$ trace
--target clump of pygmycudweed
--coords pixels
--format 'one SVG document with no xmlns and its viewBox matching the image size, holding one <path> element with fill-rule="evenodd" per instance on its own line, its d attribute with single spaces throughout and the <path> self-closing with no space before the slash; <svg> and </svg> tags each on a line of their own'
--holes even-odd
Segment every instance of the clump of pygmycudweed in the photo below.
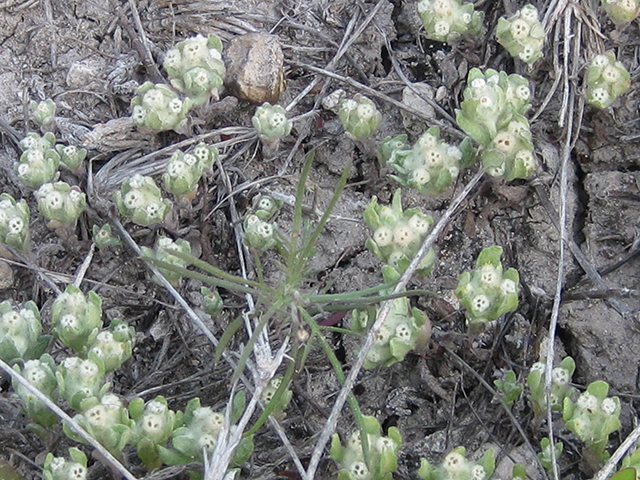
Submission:
<svg viewBox="0 0 640 480">
<path fill-rule="evenodd" d="M 102 300 L 94 291 L 90 291 L 86 296 L 79 288 L 71 284 L 54 301 L 51 308 L 51 320 L 54 336 L 77 354 L 85 354 L 102 328 Z"/>
<path fill-rule="evenodd" d="M 10 195 L 3 192 L 0 196 L 0 242 L 24 252 L 28 252 L 30 248 L 30 233 L 29 229 L 30 213 L 29 207 L 24 199 L 17 201 Z"/>
<path fill-rule="evenodd" d="M 366 460 L 362 444 L 361 432 L 357 430 L 352 434 L 345 447 L 342 445 L 338 434 L 333 434 L 330 452 L 332 458 L 340 468 L 338 475 L 338 480 L 392 480 L 392 474 L 397 468 L 397 457 L 402 441 L 399 431 L 394 427 L 389 428 L 386 436 L 382 436 L 380 424 L 374 416 L 363 416 L 364 430 L 367 435 L 368 455 Z"/>
<path fill-rule="evenodd" d="M 365 359 L 364 368 L 369 369 L 379 366 L 389 366 L 404 359 L 409 352 L 417 348 L 423 348 L 428 344 L 431 333 L 431 323 L 425 314 L 417 308 L 412 308 L 407 297 L 402 297 L 393 300 L 391 309 L 377 335 L 374 342 Z M 352 315 L 351 328 L 356 332 L 366 332 L 376 320 L 378 309 L 371 309 L 367 310 L 353 310 Z"/>
<path fill-rule="evenodd" d="M 45 131 L 50 131 L 55 123 L 56 104 L 52 99 L 47 99 L 40 102 L 30 101 L 29 108 L 33 121 Z"/>
<path fill-rule="evenodd" d="M 510 74 L 489 69 L 485 73 L 474 67 L 469 73 L 460 109 L 456 110 L 456 120 L 461 129 L 482 146 L 481 157 L 485 171 L 493 176 L 510 180 L 517 178 L 525 178 L 533 174 L 537 166 L 533 150 L 532 138 L 528 121 L 524 116 L 530 105 L 531 93 L 526 79 L 520 75 Z"/>
<path fill-rule="evenodd" d="M 289 404 L 293 393 L 289 388 L 283 387 L 284 388 L 280 396 L 275 401 L 271 414 L 280 421 L 282 421 L 284 417 L 284 411 Z M 261 397 L 262 400 L 266 405 L 273 401 L 278 390 L 281 387 L 283 378 L 281 377 L 273 377 L 263 391 Z"/>
<path fill-rule="evenodd" d="M 221 40 L 215 35 L 210 34 L 206 37 L 199 35 L 180 42 L 172 49 L 167 52 L 164 59 L 163 66 L 169 77 L 172 86 L 190 97 L 194 105 L 200 105 L 208 101 L 211 96 L 216 101 L 218 97 L 218 88 L 222 85 L 226 70 L 221 54 L 223 47 Z"/>
<path fill-rule="evenodd" d="M 167 162 L 162 179 L 165 190 L 171 193 L 184 202 L 192 200 L 196 195 L 198 184 L 204 172 L 211 170 L 218 153 L 216 148 L 202 143 L 197 145 L 192 153 L 184 153 L 178 149 Z"/>
<path fill-rule="evenodd" d="M 19 365 L 14 365 L 14 369 L 20 373 L 35 388 L 55 402 L 58 398 L 58 383 L 55 375 L 56 367 L 55 362 L 51 356 L 47 354 L 42 354 L 39 359 L 28 360 L 21 369 Z M 24 410 L 31 419 L 39 425 L 45 427 L 49 427 L 57 423 L 58 417 L 39 399 L 19 382 L 13 380 L 12 385 L 18 397 L 23 402 Z"/>
<path fill-rule="evenodd" d="M 47 454 L 43 468 L 42 476 L 44 480 L 86 480 L 87 474 L 87 459 L 85 454 L 75 446 L 69 449 L 71 460 L 67 460 L 62 457 L 56 457 L 51 453 Z"/>
<path fill-rule="evenodd" d="M 365 223 L 374 230 L 373 236 L 367 239 L 365 245 L 371 251 L 381 260 L 398 273 L 403 273 L 419 249 L 426 235 L 431 231 L 433 224 L 433 218 L 426 215 L 416 208 L 408 209 L 404 211 L 402 207 L 401 191 L 399 188 L 394 194 L 391 206 L 379 205 L 375 195 L 363 213 Z M 430 249 L 420 263 L 416 271 L 420 275 L 428 275 L 436 260 L 434 249 Z"/>
<path fill-rule="evenodd" d="M 168 85 L 146 82 L 138 88 L 138 95 L 133 98 L 131 102 L 132 108 L 132 118 L 135 125 L 142 131 L 146 131 L 154 133 L 169 130 L 181 131 L 186 123 L 186 115 L 190 108 L 192 103 L 190 99 L 181 100 L 178 96 Z"/>
<path fill-rule="evenodd" d="M 170 211 L 173 205 L 171 201 L 162 197 L 161 191 L 154 181 L 152 177 L 143 176 L 139 174 L 135 174 L 131 177 L 125 179 L 121 187 L 121 191 L 115 192 L 114 196 L 119 212 L 137 224 L 143 226 L 149 226 L 158 223 L 162 223 Z"/>
<path fill-rule="evenodd" d="M 156 241 L 154 248 L 145 247 L 141 247 L 143 255 L 151 259 L 161 261 L 179 267 L 183 268 L 187 266 L 188 262 L 172 254 L 173 251 L 181 252 L 187 254 L 191 254 L 191 247 L 188 241 L 181 239 L 174 241 L 167 237 L 161 236 Z M 181 283 L 182 275 L 159 265 L 158 269 L 172 285 L 177 286 Z M 161 282 L 154 276 L 153 280 L 157 283 Z"/>
<path fill-rule="evenodd" d="M 477 462 L 472 461 L 465 458 L 466 449 L 461 446 L 454 449 L 453 451 L 446 455 L 439 467 L 434 466 L 425 459 L 423 459 L 418 474 L 423 480 L 486 480 L 491 476 L 495 468 L 495 458 L 493 450 L 489 449 L 484 454 Z"/>
<path fill-rule="evenodd" d="M 518 273 L 513 267 L 504 272 L 500 259 L 502 252 L 502 247 L 494 246 L 483 249 L 478 256 L 475 270 L 471 272 L 464 272 L 460 277 L 458 286 L 454 292 L 466 310 L 467 319 L 470 331 L 474 333 L 484 330 L 489 322 L 496 320 L 503 314 L 514 310 L 518 307 L 519 277 Z"/>
<path fill-rule="evenodd" d="M 122 451 L 134 435 L 132 430 L 133 422 L 129 419 L 128 410 L 124 406 L 121 398 L 112 393 L 105 393 L 99 398 L 93 397 L 82 399 L 79 410 L 83 413 L 74 416 L 74 420 L 113 455 L 118 458 L 122 458 Z M 81 437 L 65 422 L 63 428 L 66 435 L 73 440 L 86 444 L 87 442 Z"/>
<path fill-rule="evenodd" d="M 450 42 L 459 40 L 462 36 L 471 37 L 479 37 L 483 35 L 484 31 L 483 23 L 484 17 L 484 11 L 476 12 L 472 3 L 461 4 L 460 0 L 420 0 L 417 6 L 418 13 L 422 21 L 428 38 L 434 40 L 442 42 Z"/>
<path fill-rule="evenodd" d="M 587 71 L 586 81 L 587 85 L 587 102 L 599 108 L 607 108 L 621 95 L 627 91 L 630 85 L 630 76 L 627 70 L 621 62 L 617 61 L 614 52 L 607 52 L 607 53 L 595 56 L 592 61 Z"/>
<path fill-rule="evenodd" d="M 97 336 L 88 350 L 87 357 L 103 364 L 106 374 L 116 370 L 127 360 L 131 357 L 133 347 L 135 343 L 135 329 L 119 318 L 115 318 L 111 323 L 108 330 L 101 331 Z"/>
<path fill-rule="evenodd" d="M 450 145 L 441 139 L 439 128 L 433 127 L 423 134 L 412 148 L 406 142 L 407 136 L 403 135 L 393 138 L 387 137 L 379 148 L 379 158 L 397 172 L 392 177 L 404 186 L 415 189 L 422 193 L 429 194 L 440 194 L 450 187 L 457 178 L 461 170 L 475 159 L 475 152 L 470 143 L 470 139 L 465 138 L 459 147 Z"/>
<path fill-rule="evenodd" d="M 291 121 L 287 118 L 285 109 L 279 105 L 272 105 L 268 102 L 258 107 L 252 119 L 252 123 L 258 134 L 261 141 L 267 146 L 271 148 L 276 148 L 279 143 L 280 139 L 290 134 L 292 127 Z"/>
<path fill-rule="evenodd" d="M 41 337 L 42 329 L 40 313 L 36 304 L 32 301 L 27 301 L 21 309 L 13 308 L 11 301 L 5 301 L 0 304 L 0 359 L 12 365 L 21 360 L 26 360 L 39 357 L 49 343 L 50 336 Z"/>
<path fill-rule="evenodd" d="M 531 65 L 543 56 L 542 52 L 545 40 L 545 32 L 543 27 L 538 18 L 538 10 L 532 5 L 526 5 L 507 20 L 503 17 L 499 18 L 496 35 L 499 43 L 508 51 L 510 55 L 530 65 Z"/>
<path fill-rule="evenodd" d="M 636 18 L 637 18 L 640 12 L 640 1 L 636 0 L 601 0 L 601 3 L 608 15 L 615 24 L 620 25 L 624 25 L 630 23 Z"/>
<path fill-rule="evenodd" d="M 38 209 L 43 216 L 49 220 L 47 224 L 48 228 L 65 230 L 70 232 L 74 230 L 78 219 L 87 207 L 86 196 L 77 185 L 72 186 L 64 182 L 56 182 L 54 183 L 46 183 L 39 188 L 34 194 L 38 202 Z"/>
<path fill-rule="evenodd" d="M 81 410 L 81 403 L 84 399 L 94 397 L 100 397 L 105 394 L 111 384 L 107 383 L 103 384 L 105 374 L 103 366 L 101 362 L 97 362 L 90 359 L 82 359 L 78 357 L 69 357 L 62 361 L 55 373 L 58 384 L 60 396 L 68 402 L 73 409 L 77 410 Z"/>
<path fill-rule="evenodd" d="M 382 117 L 376 106 L 371 100 L 364 96 L 358 94 L 352 99 L 343 100 L 338 111 L 338 115 L 347 134 L 353 138 L 362 141 L 373 135 L 377 130 L 380 124 Z"/>
<path fill-rule="evenodd" d="M 103 250 L 108 248 L 114 246 L 122 245 L 120 238 L 113 234 L 111 226 L 109 224 L 105 224 L 101 227 L 94 224 L 92 228 L 93 240 L 100 250 Z"/>
<path fill-rule="evenodd" d="M 83 162 L 87 155 L 87 150 L 83 148 L 80 149 L 72 144 L 67 146 L 59 144 L 55 147 L 60 157 L 60 165 L 77 175 L 82 171 L 83 166 Z"/>
<path fill-rule="evenodd" d="M 586 449 L 584 453 L 587 461 L 592 467 L 596 468 L 608 459 L 609 455 L 606 451 L 609 435 L 620 428 L 620 401 L 618 397 L 608 397 L 609 385 L 603 381 L 598 381 L 590 383 L 585 392 L 580 395 L 575 403 L 568 397 L 564 398 L 563 418 L 568 429 L 585 442 Z"/>
<path fill-rule="evenodd" d="M 550 393 L 550 401 L 552 411 L 562 411 L 565 398 L 570 397 L 575 390 L 570 384 L 571 379 L 575 369 L 575 363 L 571 356 L 566 356 L 552 371 L 552 381 Z M 546 364 L 542 362 L 537 362 L 532 365 L 530 372 L 527 378 L 527 383 L 530 392 L 528 397 L 532 405 L 535 417 L 535 421 L 538 425 L 546 415 L 547 407 L 547 398 L 545 390 L 545 378 Z"/>
<path fill-rule="evenodd" d="M 203 297 L 202 307 L 205 312 L 206 313 L 212 316 L 218 315 L 222 310 L 224 306 L 222 299 L 218 291 L 216 289 L 212 290 L 207 287 L 201 287 L 201 293 Z"/>
<path fill-rule="evenodd" d="M 278 231 L 277 225 L 274 220 L 282 208 L 283 202 L 276 199 L 268 195 L 260 195 L 253 198 L 252 203 L 253 213 L 248 214 L 245 218 L 243 223 L 246 243 L 250 247 L 263 252 L 272 248 L 280 248 L 282 245 L 282 241 Z"/>
<path fill-rule="evenodd" d="M 510 409 L 523 390 L 522 384 L 518 383 L 516 373 L 512 370 L 509 371 L 505 372 L 502 378 L 494 380 L 494 384 L 496 388 L 501 394 L 501 398 Z"/>
<path fill-rule="evenodd" d="M 199 398 L 194 398 L 188 403 L 180 422 L 176 418 L 175 427 L 171 436 L 172 449 L 157 445 L 157 452 L 166 465 L 175 465 L 189 463 L 194 461 L 201 462 L 204 454 L 209 455 L 213 452 L 217 443 L 218 437 L 224 423 L 224 414 L 215 412 L 209 407 L 201 407 Z M 236 466 L 246 462 L 253 450 L 253 444 L 252 437 L 244 437 L 234 453 L 231 465 Z"/>
<path fill-rule="evenodd" d="M 14 170 L 18 178 L 26 185 L 30 188 L 35 190 L 44 184 L 54 181 L 58 178 L 59 173 L 57 171 L 60 161 L 60 157 L 54 147 L 56 139 L 54 134 L 49 132 L 41 137 L 36 133 L 31 132 L 19 144 L 24 150 L 20 158 L 14 165 Z"/>
<path fill-rule="evenodd" d="M 128 407 L 130 416 L 133 421 L 133 437 L 132 442 L 136 447 L 138 456 L 143 462 L 149 471 L 162 466 L 162 461 L 159 457 L 157 447 L 165 444 L 173 432 L 174 424 L 182 422 L 182 412 L 176 413 L 168 408 L 167 400 L 163 396 L 158 396 L 153 400 L 145 403 L 142 398 L 137 398 L 131 401 Z"/>
</svg>

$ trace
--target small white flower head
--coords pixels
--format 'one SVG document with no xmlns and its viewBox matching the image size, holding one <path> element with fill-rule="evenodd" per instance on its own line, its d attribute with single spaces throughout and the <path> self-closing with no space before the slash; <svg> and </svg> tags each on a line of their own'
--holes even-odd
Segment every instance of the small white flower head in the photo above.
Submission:
<svg viewBox="0 0 640 480">
<path fill-rule="evenodd" d="M 80 325 L 76 316 L 71 313 L 64 315 L 60 318 L 60 327 L 65 329 L 80 330 Z"/>
<path fill-rule="evenodd" d="M 75 156 L 77 153 L 77 147 L 73 145 L 68 145 L 70 146 L 65 146 L 62 150 L 64 155 L 69 156 L 67 157 Z"/>
<path fill-rule="evenodd" d="M 22 177 L 27 176 L 29 172 L 31 169 L 28 163 L 20 163 L 18 166 L 17 171 L 18 175 Z"/>
<path fill-rule="evenodd" d="M 16 235 L 21 233 L 24 229 L 25 225 L 22 219 L 16 217 L 12 219 L 7 223 L 7 225 L 8 233 L 11 234 Z"/>
<path fill-rule="evenodd" d="M 197 163 L 198 159 L 194 155 L 190 154 L 185 154 L 183 158 L 183 161 L 186 165 L 191 166 L 195 165 Z"/>
<path fill-rule="evenodd" d="M 175 160 L 168 163 L 167 168 L 167 173 L 172 177 L 181 177 L 185 175 L 188 170 L 187 166 L 185 162 L 180 160 Z"/>
<path fill-rule="evenodd" d="M 472 19 L 472 15 L 468 12 L 464 12 L 461 17 L 462 21 L 464 24 L 468 24 L 471 23 Z"/>
<path fill-rule="evenodd" d="M 83 193 L 81 191 L 78 187 L 74 186 L 69 192 L 68 196 L 69 200 L 73 203 L 77 203 L 81 201 L 83 197 Z"/>
<path fill-rule="evenodd" d="M 157 415 L 161 415 L 165 413 L 167 410 L 167 406 L 162 403 L 155 400 L 152 400 L 146 404 L 145 409 L 149 414 Z"/>
<path fill-rule="evenodd" d="M 483 89 L 486 85 L 486 81 L 482 78 L 475 78 L 471 83 L 471 87 L 472 89 L 477 90 Z"/>
<path fill-rule="evenodd" d="M 181 59 L 181 55 L 179 49 L 170 49 L 165 55 L 163 65 L 167 68 L 176 68 L 179 66 Z"/>
<path fill-rule="evenodd" d="M 516 137 L 511 133 L 507 131 L 500 131 L 494 138 L 494 144 L 497 149 L 502 152 L 507 154 L 512 152 L 518 143 Z"/>
<path fill-rule="evenodd" d="M 209 82 L 208 71 L 203 68 L 197 68 L 192 71 L 192 75 L 193 81 L 196 85 L 202 88 L 206 88 Z"/>
<path fill-rule="evenodd" d="M 207 434 L 203 434 L 198 440 L 198 445 L 201 451 L 203 449 L 209 451 L 214 449 L 217 442 L 216 438 L 214 436 Z"/>
<path fill-rule="evenodd" d="M 500 76 L 497 72 L 492 74 L 486 79 L 486 80 L 488 84 L 490 84 L 497 85 L 500 81 Z"/>
<path fill-rule="evenodd" d="M 421 186 L 425 185 L 431 180 L 431 176 L 427 169 L 423 168 L 417 168 L 411 172 L 411 179 L 416 185 Z"/>
<path fill-rule="evenodd" d="M 61 193 L 57 191 L 52 191 L 47 194 L 44 198 L 45 205 L 49 208 L 54 210 L 62 208 L 64 202 L 63 197 Z"/>
<path fill-rule="evenodd" d="M 376 444 L 376 448 L 378 452 L 393 451 L 395 448 L 395 442 L 391 439 L 387 437 L 381 437 L 377 440 Z"/>
<path fill-rule="evenodd" d="M 436 0 L 433 4 L 433 11 L 437 16 L 442 17 L 447 17 L 453 14 L 454 7 L 450 0 Z"/>
<path fill-rule="evenodd" d="M 186 41 L 182 51 L 183 56 L 185 60 L 190 63 L 194 63 L 205 56 L 208 52 L 208 48 L 206 46 L 206 39 L 200 35 L 197 36 Z"/>
<path fill-rule="evenodd" d="M 546 369 L 546 364 L 542 362 L 535 362 L 531 367 L 530 371 L 531 373 L 536 372 L 544 373 Z"/>
<path fill-rule="evenodd" d="M 140 192 L 135 190 L 130 190 L 123 198 L 123 203 L 126 208 L 133 210 L 141 206 L 143 202 L 143 196 Z"/>
<path fill-rule="evenodd" d="M 27 153 L 26 158 L 27 162 L 32 164 L 35 163 L 42 163 L 44 160 L 44 153 L 42 150 L 38 149 L 34 149 L 32 150 L 28 150 Z"/>
<path fill-rule="evenodd" d="M 273 127 L 277 127 L 281 126 L 285 124 L 287 120 L 286 116 L 283 113 L 279 112 L 274 112 L 271 118 L 271 124 Z M 364 118 L 363 116 L 361 107 L 365 106 L 364 103 L 363 105 L 359 105 L 358 109 L 359 117 Z M 365 118 L 370 118 L 371 117 L 367 117 Z"/>
<path fill-rule="evenodd" d="M 466 462 L 464 458 L 460 453 L 454 451 L 445 456 L 443 461 L 442 466 L 449 474 L 453 474 L 464 470 L 466 466 Z M 451 475 L 451 476 L 455 478 L 455 475 Z"/>
<path fill-rule="evenodd" d="M 475 296 L 472 300 L 472 309 L 474 313 L 482 313 L 488 309 L 491 305 L 491 301 L 485 294 L 480 294 Z"/>
<path fill-rule="evenodd" d="M 447 146 L 447 156 L 454 160 L 458 161 L 462 159 L 462 154 L 461 150 L 457 147 L 453 146 L 449 146 L 448 148 Z"/>
<path fill-rule="evenodd" d="M 406 247 L 416 240 L 417 236 L 411 227 L 407 224 L 402 224 L 395 227 L 393 231 L 393 242 L 402 247 Z"/>
<path fill-rule="evenodd" d="M 411 339 L 411 331 L 408 325 L 404 324 L 401 324 L 396 327 L 395 337 L 404 342 L 409 342 Z"/>
<path fill-rule="evenodd" d="M 477 465 L 472 468 L 471 472 L 471 476 L 473 480 L 484 480 L 486 473 L 484 467 L 480 465 Z"/>
<path fill-rule="evenodd" d="M 453 166 L 448 168 L 448 170 L 453 180 L 455 180 L 458 176 L 460 171 L 458 167 Z"/>
<path fill-rule="evenodd" d="M 613 65 L 609 64 L 609 65 L 605 66 L 602 72 L 602 77 L 606 82 L 611 83 L 617 83 L 621 78 L 620 70 Z"/>
<path fill-rule="evenodd" d="M 354 431 L 356 432 L 353 432 L 349 439 L 347 443 L 347 448 L 348 448 L 353 451 L 361 451 L 362 449 L 362 445 L 360 433 L 359 431 Z"/>
<path fill-rule="evenodd" d="M 343 108 L 350 111 L 356 110 L 358 108 L 358 104 L 355 100 L 351 99 L 348 99 L 344 101 L 343 100 L 342 107 Z"/>
<path fill-rule="evenodd" d="M 517 291 L 517 287 L 516 283 L 512 280 L 508 279 L 504 279 L 500 284 L 500 289 L 502 294 L 506 296 L 506 295 L 515 294 Z"/>
<path fill-rule="evenodd" d="M 442 20 L 435 23 L 433 29 L 434 29 L 434 33 L 440 37 L 445 37 L 449 34 L 450 30 L 450 24 L 446 21 Z"/>
<path fill-rule="evenodd" d="M 605 398 L 602 402 L 601 408 L 603 412 L 609 415 L 613 415 L 617 408 L 617 405 L 615 401 L 611 398 Z"/>
<path fill-rule="evenodd" d="M 485 265 L 479 270 L 480 280 L 481 284 L 485 286 L 492 287 L 497 287 L 500 283 L 500 275 L 496 268 L 492 265 Z"/>
<path fill-rule="evenodd" d="M 605 105 L 609 101 L 610 97 L 609 93 L 606 89 L 602 87 L 598 87 L 591 91 L 591 102 Z"/>
<path fill-rule="evenodd" d="M 372 118 L 375 114 L 376 110 L 374 106 L 368 103 L 360 103 L 357 107 L 356 112 L 357 116 L 362 120 L 368 120 Z"/>
<path fill-rule="evenodd" d="M 22 146 L 27 150 L 33 149 L 37 148 L 38 143 L 37 139 L 31 136 L 29 136 L 24 138 L 21 142 Z"/>
<path fill-rule="evenodd" d="M 143 416 L 142 423 L 142 427 L 143 431 L 152 436 L 159 434 L 162 430 L 164 426 L 164 418 L 160 415 L 151 413 L 147 413 Z"/>
<path fill-rule="evenodd" d="M 256 206 L 257 210 L 271 211 L 277 207 L 276 203 L 274 199 L 268 196 L 264 195 L 262 196 L 261 196 Z"/>
<path fill-rule="evenodd" d="M 264 238 L 268 238 L 272 237 L 274 232 L 273 230 L 273 226 L 270 224 L 266 222 L 261 222 L 257 227 L 256 231 L 258 235 Z"/>
<path fill-rule="evenodd" d="M 426 218 L 418 214 L 414 214 L 409 220 L 409 227 L 413 230 L 420 235 L 423 235 L 429 231 L 431 227 L 431 223 L 428 218 Z"/>
<path fill-rule="evenodd" d="M 488 108 L 492 107 L 494 103 L 490 95 L 483 95 L 478 100 L 481 107 Z"/>
<path fill-rule="evenodd" d="M 0 319 L 0 326 L 5 327 L 9 331 L 15 331 L 19 329 L 23 323 L 21 316 L 17 312 L 12 310 L 4 314 Z"/>
<path fill-rule="evenodd" d="M 145 179 L 142 175 L 138 174 L 134 174 L 131 178 L 129 182 L 129 186 L 133 189 L 138 189 L 142 188 L 145 184 Z"/>
<path fill-rule="evenodd" d="M 145 210 L 146 214 L 150 217 L 155 217 L 158 213 L 160 210 L 160 205 L 154 202 L 155 203 L 150 203 L 146 206 Z"/>
<path fill-rule="evenodd" d="M 141 106 L 137 105 L 133 107 L 132 118 L 133 120 L 136 125 L 143 125 L 145 121 L 146 117 L 146 113 L 145 109 Z"/>
<path fill-rule="evenodd" d="M 423 135 L 419 137 L 418 142 L 419 147 L 422 149 L 430 149 L 436 146 L 437 144 L 437 137 L 429 133 L 424 133 Z"/>
<path fill-rule="evenodd" d="M 83 360 L 78 366 L 81 376 L 85 378 L 93 378 L 99 374 L 99 370 L 97 365 L 93 361 L 89 360 Z"/>
<path fill-rule="evenodd" d="M 222 60 L 222 56 L 220 51 L 215 48 L 211 48 L 210 50 L 209 48 L 209 55 L 212 59 L 217 60 Z"/>
<path fill-rule="evenodd" d="M 383 325 L 376 335 L 374 340 L 374 344 L 377 345 L 386 345 L 389 341 L 392 335 L 392 332 L 387 327 Z"/>
<path fill-rule="evenodd" d="M 390 245 L 393 241 L 393 232 L 389 227 L 381 226 L 374 232 L 373 237 L 374 242 L 380 247 L 384 247 Z"/>
<path fill-rule="evenodd" d="M 368 476 L 369 472 L 368 468 L 364 462 L 354 462 L 351 466 L 349 470 L 351 474 L 355 480 L 366 480 Z"/>
<path fill-rule="evenodd" d="M 153 88 L 146 92 L 143 97 L 143 103 L 149 107 L 158 110 L 164 108 L 164 97 L 163 93 L 159 89 Z"/>
<path fill-rule="evenodd" d="M 514 39 L 518 40 L 522 40 L 527 38 L 530 32 L 530 27 L 529 23 L 522 19 L 516 19 L 511 22 L 510 31 Z"/>
<path fill-rule="evenodd" d="M 525 5 L 520 11 L 520 18 L 531 24 L 532 23 L 538 21 L 539 15 L 538 17 L 538 12 L 537 8 L 532 5 Z"/>
<path fill-rule="evenodd" d="M 557 367 L 552 370 L 552 384 L 559 386 L 563 386 L 568 384 L 571 378 L 569 371 L 561 367 Z"/>
<path fill-rule="evenodd" d="M 528 172 L 532 172 L 535 168 L 536 164 L 533 152 L 525 149 L 521 149 L 523 150 L 518 151 L 515 156 L 515 160 L 521 162 L 523 166 Z"/>
<path fill-rule="evenodd" d="M 417 10 L 419 14 L 425 13 L 429 11 L 431 11 L 431 6 L 429 0 L 421 0 L 417 5 Z"/>
<path fill-rule="evenodd" d="M 596 397 L 590 393 L 585 391 L 580 396 L 577 401 L 577 406 L 582 409 L 591 412 L 595 411 L 598 407 L 599 402 L 597 397 Z"/>
<path fill-rule="evenodd" d="M 432 168 L 438 167 L 443 161 L 443 157 L 442 153 L 439 149 L 435 148 L 424 152 L 424 161 L 426 166 Z"/>
<path fill-rule="evenodd" d="M 78 368 L 79 367 L 82 360 L 77 357 L 71 357 L 64 359 L 62 363 L 63 367 L 68 370 L 73 370 Z"/>
<path fill-rule="evenodd" d="M 503 176 L 506 170 L 506 166 L 507 165 L 503 164 L 498 166 L 493 166 L 486 169 L 487 173 L 492 176 L 497 177 Z"/>
<path fill-rule="evenodd" d="M 87 471 L 85 467 L 78 463 L 73 463 L 68 470 L 68 474 L 67 478 L 70 480 L 85 480 L 86 478 Z"/>
<path fill-rule="evenodd" d="M 522 61 L 527 63 L 530 62 L 536 53 L 536 51 L 534 47 L 528 44 L 524 45 L 522 50 L 519 52 L 518 57 Z"/>
<path fill-rule="evenodd" d="M 521 121 L 514 120 L 509 123 L 507 129 L 508 132 L 514 135 L 519 135 L 529 130 L 529 127 L 523 122 L 519 122 Z"/>
<path fill-rule="evenodd" d="M 206 145 L 202 144 L 198 144 L 200 145 L 197 145 L 193 152 L 193 154 L 196 158 L 202 162 L 207 160 L 209 157 L 209 149 Z"/>
<path fill-rule="evenodd" d="M 515 91 L 515 95 L 518 99 L 526 101 L 530 99 L 531 93 L 530 88 L 526 85 L 520 85 L 516 87 Z"/>
<path fill-rule="evenodd" d="M 602 54 L 603 55 L 598 55 L 593 58 L 591 65 L 598 68 L 603 68 L 608 65 L 609 65 L 610 62 L 608 57 L 607 56 Z"/>
<path fill-rule="evenodd" d="M 183 103 L 180 99 L 176 98 L 172 99 L 168 103 L 167 107 L 170 112 L 174 114 L 178 114 L 182 111 Z"/>
</svg>

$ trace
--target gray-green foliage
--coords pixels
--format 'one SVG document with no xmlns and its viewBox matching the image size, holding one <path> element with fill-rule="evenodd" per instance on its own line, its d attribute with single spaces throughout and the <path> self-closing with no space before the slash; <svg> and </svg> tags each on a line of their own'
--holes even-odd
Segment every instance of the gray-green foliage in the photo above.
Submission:
<svg viewBox="0 0 640 480">
<path fill-rule="evenodd" d="M 146 247 L 141 247 L 143 255 L 151 259 L 157 260 L 180 267 L 185 267 L 188 263 L 171 253 L 175 251 L 181 252 L 187 254 L 191 254 L 191 247 L 188 241 L 181 239 L 174 241 L 167 237 L 160 236 L 156 241 L 153 249 Z M 159 267 L 160 271 L 171 284 L 175 286 L 179 285 L 182 277 L 180 274 L 163 267 Z M 154 281 L 159 284 L 159 281 L 154 275 Z"/>
</svg>

